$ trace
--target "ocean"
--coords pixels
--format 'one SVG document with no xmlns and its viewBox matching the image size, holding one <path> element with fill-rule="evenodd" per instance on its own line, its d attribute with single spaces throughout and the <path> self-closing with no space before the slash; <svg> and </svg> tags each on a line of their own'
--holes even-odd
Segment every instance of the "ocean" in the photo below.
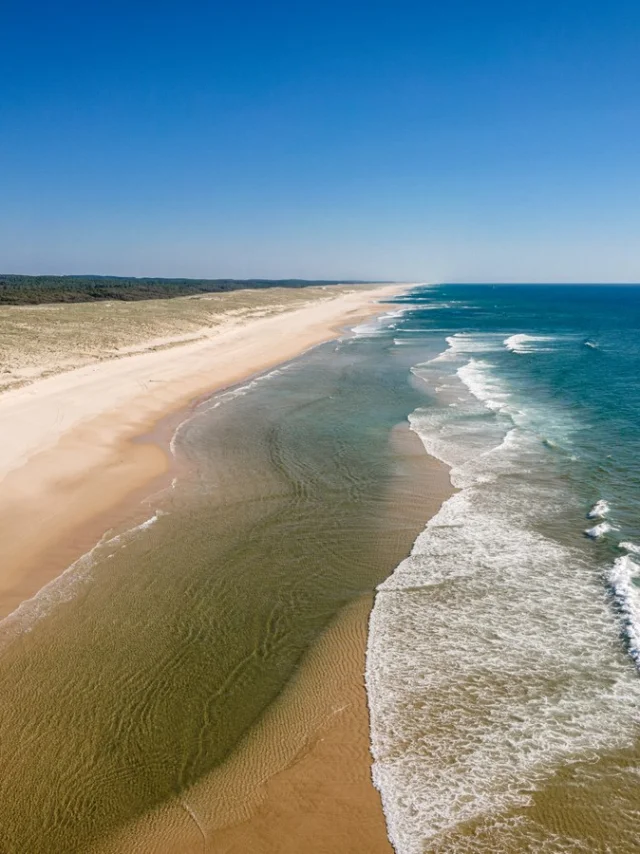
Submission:
<svg viewBox="0 0 640 854">
<path fill-rule="evenodd" d="M 628 852 L 640 850 L 640 453 L 640 286 L 441 286 L 419 288 L 396 301 L 403 313 L 381 321 L 371 334 L 392 338 L 396 349 L 426 350 L 410 367 L 416 382 L 427 387 L 431 400 L 408 415 L 428 453 L 448 464 L 456 491 L 418 537 L 410 554 L 379 587 L 370 625 L 367 666 L 375 782 L 381 792 L 390 835 L 398 854 L 433 852 Z M 429 355 L 437 340 L 443 343 L 436 357 Z"/>
<path fill-rule="evenodd" d="M 275 370 L 205 400 L 185 417 L 172 439 L 173 478 L 62 575 L 0 624 L 0 848 L 6 853 L 137 850 L 109 842 L 176 801 L 184 824 L 194 823 L 203 836 L 211 829 L 190 799 L 193 788 L 232 757 L 290 686 L 315 644 L 348 607 L 377 593 L 369 627 L 366 673 L 375 784 L 380 789 L 390 837 L 398 854 L 466 852 L 630 852 L 639 850 L 640 720 L 640 287 L 454 286 L 419 287 L 392 302 L 381 316 Z M 410 426 L 429 454 L 448 466 L 455 491 L 430 521 L 424 492 L 411 485 L 417 474 L 429 480 L 428 466 L 408 472 L 393 438 Z"/>
</svg>

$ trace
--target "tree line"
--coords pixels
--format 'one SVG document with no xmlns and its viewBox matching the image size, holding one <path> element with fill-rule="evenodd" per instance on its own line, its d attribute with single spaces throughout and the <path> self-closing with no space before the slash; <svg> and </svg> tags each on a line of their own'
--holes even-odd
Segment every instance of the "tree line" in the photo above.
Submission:
<svg viewBox="0 0 640 854">
<path fill-rule="evenodd" d="M 0 274 L 0 304 L 18 305 L 48 303 L 83 302 L 105 300 L 119 300 L 128 301 L 165 298 L 231 291 L 241 289 L 253 289 L 277 287 L 296 288 L 340 284 L 336 281 L 291 279 L 276 280 L 264 279 L 224 279 L 150 278 L 95 276 L 55 276 L 51 275 L 35 276 L 11 274 Z M 353 284 L 357 282 L 343 282 L 341 284 Z"/>
</svg>

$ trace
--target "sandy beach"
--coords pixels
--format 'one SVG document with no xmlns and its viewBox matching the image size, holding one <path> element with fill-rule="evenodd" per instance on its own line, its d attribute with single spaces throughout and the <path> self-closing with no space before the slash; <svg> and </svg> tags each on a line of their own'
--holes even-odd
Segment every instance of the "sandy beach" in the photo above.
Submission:
<svg viewBox="0 0 640 854">
<path fill-rule="evenodd" d="M 139 508 L 141 498 L 166 483 L 171 461 L 166 450 L 171 433 L 199 398 L 290 359 L 383 309 L 378 301 L 404 290 L 408 286 L 385 286 L 344 293 L 270 316 L 223 324 L 204 337 L 76 368 L 0 394 L 0 415 L 5 426 L 3 447 L 0 451 L 0 519 L 5 553 L 0 585 L 0 614 L 7 615 L 91 547 L 112 521 L 120 523 Z M 201 852 L 274 854 L 300 851 L 391 854 L 379 797 L 371 782 L 368 718 L 363 672 L 371 594 L 364 594 L 344 608 L 305 655 L 293 679 L 227 759 L 176 800 L 170 801 L 122 828 L 90 849 L 96 854 Z M 398 468 L 387 497 L 390 567 L 407 552 L 413 539 L 451 491 L 446 468 L 427 457 L 418 438 L 400 425 L 390 436 Z"/>
<path fill-rule="evenodd" d="M 167 470 L 168 455 L 155 442 L 140 440 L 160 422 L 198 397 L 233 384 L 283 362 L 336 335 L 338 331 L 383 310 L 378 301 L 407 289 L 406 284 L 367 288 L 353 288 L 334 297 L 325 289 L 305 304 L 267 317 L 256 311 L 241 323 L 235 315 L 216 326 L 185 335 L 152 339 L 148 348 L 138 345 L 140 351 L 66 371 L 0 394 L 0 418 L 4 427 L 0 455 L 0 536 L 3 542 L 3 566 L 0 578 L 0 616 L 5 616 L 83 553 L 104 531 L 108 510 L 146 489 Z"/>
<path fill-rule="evenodd" d="M 210 851 L 220 854 L 297 854 L 302 850 L 315 854 L 394 854 L 387 837 L 379 795 L 372 785 L 368 714 L 364 678 L 367 632 L 372 596 L 364 595 L 343 609 L 306 656 L 294 678 L 225 763 L 180 797 L 122 830 L 92 850 L 92 854 L 125 854 L 136 851 L 158 854 L 199 854 Z M 452 491 L 447 468 L 426 454 L 419 439 L 404 425 L 398 425 L 390 438 L 399 464 L 388 501 L 390 530 L 402 535 L 398 545 L 409 543 Z"/>
</svg>

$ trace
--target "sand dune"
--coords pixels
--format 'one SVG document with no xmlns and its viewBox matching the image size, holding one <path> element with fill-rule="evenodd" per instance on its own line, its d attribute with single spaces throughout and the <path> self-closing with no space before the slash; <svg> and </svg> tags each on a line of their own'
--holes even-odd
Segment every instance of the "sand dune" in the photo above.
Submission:
<svg viewBox="0 0 640 854">
<path fill-rule="evenodd" d="M 17 388 L 54 374 L 120 357 L 175 346 L 209 337 L 253 319 L 270 316 L 365 289 L 370 286 L 344 286 L 327 287 L 250 289 L 191 297 L 136 301 L 114 301 L 26 306 L 0 306 L 0 391 Z"/>
</svg>

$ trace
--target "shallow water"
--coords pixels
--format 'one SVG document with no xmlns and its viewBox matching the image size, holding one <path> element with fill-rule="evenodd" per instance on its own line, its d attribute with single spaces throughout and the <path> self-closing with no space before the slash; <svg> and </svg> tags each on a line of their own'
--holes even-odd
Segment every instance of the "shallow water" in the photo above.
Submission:
<svg viewBox="0 0 640 854">
<path fill-rule="evenodd" d="M 640 677 L 636 668 L 640 627 L 640 472 L 638 468 L 640 431 L 640 289 L 445 286 L 414 292 L 393 332 L 397 347 L 427 348 L 446 331 L 447 343 L 439 355 L 414 361 L 413 374 L 436 396 L 435 405 L 416 408 L 409 420 L 429 452 L 451 466 L 452 482 L 460 489 L 428 524 L 410 555 L 379 588 L 371 623 L 367 666 L 376 780 L 382 794 L 391 837 L 399 854 L 434 852 L 634 851 L 640 834 L 638 779 L 640 764 Z"/>
<path fill-rule="evenodd" d="M 391 340 L 361 337 L 327 345 L 258 381 L 208 400 L 179 430 L 174 443 L 180 471 L 172 489 L 152 498 L 134 530 L 109 532 L 92 552 L 0 626 L 0 849 L 5 852 L 79 852 L 183 791 L 222 761 L 284 688 L 305 653 L 341 608 L 376 586 L 407 551 L 415 534 L 414 522 L 389 512 L 396 461 L 389 439 L 393 428 L 429 396 L 410 382 L 411 351 L 397 358 Z"/>
</svg>

